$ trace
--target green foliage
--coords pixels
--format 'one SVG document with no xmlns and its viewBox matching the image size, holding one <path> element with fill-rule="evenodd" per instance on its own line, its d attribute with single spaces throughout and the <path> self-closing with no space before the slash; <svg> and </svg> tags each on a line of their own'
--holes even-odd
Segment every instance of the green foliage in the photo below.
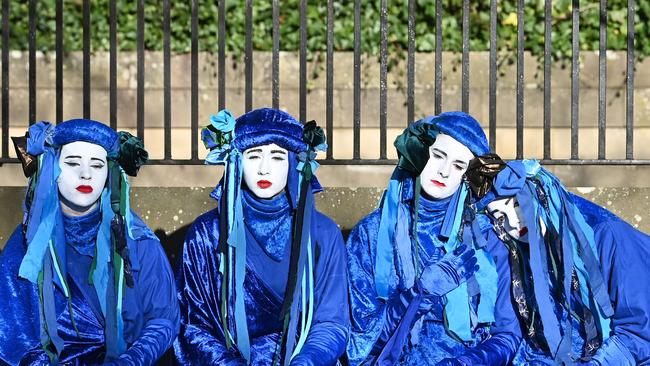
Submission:
<svg viewBox="0 0 650 366">
<path fill-rule="evenodd" d="M 552 45 L 554 59 L 567 60 L 571 55 L 572 13 L 571 0 L 553 0 Z M 512 60 L 517 47 L 517 0 L 500 0 L 497 7 L 498 41 L 497 47 L 503 60 Z M 403 54 L 408 47 L 408 0 L 389 0 L 388 19 L 388 44 L 390 53 Z M 176 53 L 185 53 L 191 50 L 191 1 L 171 0 L 171 50 Z M 542 58 L 544 47 L 544 0 L 527 0 L 524 11 L 525 49 Z M 246 0 L 228 0 L 226 4 L 226 52 L 237 54 L 243 52 L 245 42 Z M 442 0 L 442 48 L 447 51 L 460 51 L 462 47 L 462 0 Z M 432 52 L 435 48 L 435 0 L 416 0 L 415 49 L 421 52 Z M 282 50 L 295 51 L 300 48 L 300 0 L 281 0 L 280 5 L 280 46 Z M 334 50 L 349 51 L 354 49 L 354 1 L 334 0 Z M 199 50 L 214 52 L 218 51 L 218 3 L 213 0 L 198 0 Z M 380 0 L 361 1 L 361 46 L 364 53 L 378 54 L 380 45 Z M 64 47 L 66 51 L 81 50 L 83 41 L 83 0 L 67 0 L 63 1 Z M 607 48 L 611 50 L 625 50 L 627 46 L 627 0 L 608 0 Z M 470 50 L 485 51 L 489 49 L 490 1 L 470 1 Z M 327 1 L 310 1 L 307 14 L 307 48 L 311 51 L 326 51 L 326 35 Z M 132 0 L 117 0 L 118 18 L 118 50 L 131 51 L 136 50 L 137 2 Z M 580 1 L 580 50 L 597 50 L 599 46 L 599 0 Z M 272 50 L 272 1 L 254 1 L 252 38 L 254 50 Z M 44 51 L 54 51 L 56 38 L 55 0 L 39 0 L 37 4 L 37 49 Z M 109 0 L 91 0 L 91 47 L 93 51 L 107 51 L 109 47 Z M 163 0 L 147 0 L 145 7 L 145 50 L 163 50 Z M 29 9 L 27 1 L 11 1 L 10 18 L 10 49 L 28 50 Z M 637 0 L 635 22 L 635 46 L 638 56 L 643 57 L 650 52 L 650 2 Z"/>
</svg>

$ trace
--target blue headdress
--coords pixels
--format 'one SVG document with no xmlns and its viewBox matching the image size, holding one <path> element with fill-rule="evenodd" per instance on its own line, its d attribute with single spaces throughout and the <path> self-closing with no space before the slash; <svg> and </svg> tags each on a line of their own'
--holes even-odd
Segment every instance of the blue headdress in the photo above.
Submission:
<svg viewBox="0 0 650 366">
<path fill-rule="evenodd" d="M 313 319 L 314 309 L 314 270 L 313 241 L 311 235 L 311 220 L 314 208 L 313 193 L 322 190 L 314 174 L 318 166 L 315 160 L 317 151 L 326 149 L 324 132 L 312 121 L 303 125 L 288 114 L 279 110 L 264 108 L 246 113 L 235 120 L 228 110 L 223 110 L 211 118 L 211 123 L 202 130 L 202 140 L 210 152 L 205 160 L 206 164 L 225 164 L 224 176 L 211 196 L 218 200 L 220 217 L 219 251 L 221 258 L 219 269 L 223 276 L 222 294 L 222 323 L 228 348 L 235 342 L 243 357 L 250 361 L 250 343 L 247 327 L 243 291 L 246 257 L 246 242 L 242 208 L 242 152 L 252 147 L 273 143 L 289 150 L 289 171 L 286 190 L 295 213 L 289 274 L 281 315 L 285 321 L 280 350 L 276 355 L 275 364 L 280 360 L 281 353 L 286 364 L 298 353 L 304 344 Z M 231 329 L 228 319 L 234 315 L 234 329 Z"/>
<path fill-rule="evenodd" d="M 398 278 L 408 288 L 422 272 L 418 267 L 419 258 L 416 225 L 420 191 L 420 175 L 429 158 L 429 148 L 439 133 L 449 135 L 466 146 L 476 156 L 482 156 L 490 152 L 486 137 L 477 121 L 468 114 L 461 112 L 446 112 L 436 116 L 430 116 L 416 122 L 406 129 L 394 142 L 400 158 L 381 202 L 381 215 L 377 243 L 377 256 L 375 266 L 375 286 L 379 298 L 387 298 L 392 290 L 390 283 L 391 274 L 397 271 Z M 442 226 L 441 235 L 444 239 L 444 249 L 448 252 L 456 249 L 461 243 L 467 243 L 474 247 L 480 268 L 475 277 L 481 292 L 477 315 L 479 323 L 489 323 L 494 321 L 494 306 L 496 301 L 497 275 L 493 259 L 482 249 L 485 242 L 468 200 L 469 183 L 465 179 L 453 196 Z M 465 283 L 447 294 L 447 304 L 445 310 L 448 332 L 464 341 L 472 340 L 472 325 L 470 319 L 470 305 L 467 284 Z M 415 207 L 412 221 L 407 208 L 403 202 L 412 199 Z M 410 226 L 413 234 L 409 235 Z"/>
<path fill-rule="evenodd" d="M 574 271 L 578 278 L 582 303 L 590 308 L 600 335 L 606 340 L 609 335 L 609 319 L 614 313 L 601 272 L 592 228 L 587 223 L 575 204 L 572 197 L 558 179 L 540 166 L 537 160 L 510 161 L 495 178 L 492 187 L 477 203 L 477 210 L 483 210 L 492 200 L 509 197 L 516 197 L 528 228 L 528 237 L 530 248 L 530 264 L 533 277 L 534 293 L 543 327 L 544 338 L 551 352 L 562 361 L 571 349 L 571 312 L 563 330 L 559 322 L 550 299 L 548 264 L 550 255 L 545 244 L 541 223 L 560 243 L 562 256 L 559 265 L 565 277 L 558 280 L 565 300 L 571 298 L 572 275 Z"/>
<path fill-rule="evenodd" d="M 144 233 L 134 226 L 129 203 L 129 187 L 126 174 L 136 175 L 139 167 L 147 161 L 147 153 L 143 148 L 141 140 L 125 132 L 118 133 L 102 123 L 84 119 L 73 119 L 55 126 L 47 122 L 38 122 L 30 127 L 25 137 L 13 138 L 26 175 L 30 178 L 24 205 L 23 232 L 28 247 L 19 269 L 19 275 L 39 286 L 40 299 L 41 345 L 54 363 L 63 349 L 63 342 L 57 333 L 57 318 L 54 303 L 54 283 L 58 286 L 67 298 L 73 324 L 72 310 L 65 263 L 65 239 L 58 193 L 57 180 L 60 173 L 59 162 L 60 149 L 63 145 L 77 141 L 89 142 L 103 147 L 108 153 L 109 178 L 100 198 L 101 222 L 96 239 L 95 253 L 89 279 L 96 291 L 105 320 L 105 333 L 107 348 L 106 360 L 116 358 L 127 349 L 123 337 L 122 300 L 125 285 L 134 287 L 126 235 L 133 239 L 141 237 Z"/>
</svg>

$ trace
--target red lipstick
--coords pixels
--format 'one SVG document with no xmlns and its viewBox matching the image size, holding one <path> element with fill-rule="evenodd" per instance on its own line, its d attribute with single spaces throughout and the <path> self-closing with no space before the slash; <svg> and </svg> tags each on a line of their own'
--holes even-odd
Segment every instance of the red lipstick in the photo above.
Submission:
<svg viewBox="0 0 650 366">
<path fill-rule="evenodd" d="M 520 229 L 519 232 L 520 237 L 521 237 L 527 234 L 528 232 L 528 231 L 527 227 L 524 227 Z"/>
<path fill-rule="evenodd" d="M 273 184 L 269 181 L 265 180 L 261 180 L 257 182 L 258 187 L 262 189 L 266 189 L 270 187 Z"/>
<path fill-rule="evenodd" d="M 435 186 L 440 187 L 445 187 L 447 186 L 443 183 L 436 180 L 431 180 L 431 181 Z"/>
<path fill-rule="evenodd" d="M 93 192 L 93 188 L 91 186 L 85 185 L 81 185 L 77 187 L 76 186 L 76 190 L 82 193 L 87 194 L 88 194 Z"/>
</svg>

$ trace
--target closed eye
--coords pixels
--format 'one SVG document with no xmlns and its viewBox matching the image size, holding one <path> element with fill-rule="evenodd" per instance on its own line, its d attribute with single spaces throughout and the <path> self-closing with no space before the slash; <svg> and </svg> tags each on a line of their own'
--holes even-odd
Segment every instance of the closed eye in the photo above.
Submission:
<svg viewBox="0 0 650 366">
<path fill-rule="evenodd" d="M 80 164 L 76 162 L 65 162 L 65 164 L 71 167 L 75 167 L 80 166 Z"/>
</svg>

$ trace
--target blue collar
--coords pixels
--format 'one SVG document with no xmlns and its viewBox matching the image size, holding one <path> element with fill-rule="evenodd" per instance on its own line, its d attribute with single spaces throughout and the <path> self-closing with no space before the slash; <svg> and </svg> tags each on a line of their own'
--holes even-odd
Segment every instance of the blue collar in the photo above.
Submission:
<svg viewBox="0 0 650 366">
<path fill-rule="evenodd" d="M 252 236 L 270 257 L 277 261 L 280 261 L 285 252 L 286 245 L 290 245 L 292 234 L 292 217 L 291 208 L 286 193 L 282 193 L 276 197 L 271 199 L 262 199 L 258 198 L 247 189 L 242 189 L 243 195 L 242 203 L 243 207 L 244 220 L 246 227 Z"/>
<path fill-rule="evenodd" d="M 79 254 L 93 257 L 95 253 L 96 238 L 101 222 L 101 211 L 98 207 L 91 212 L 82 216 L 72 216 L 62 215 L 64 226 L 66 243 L 76 250 Z"/>
</svg>

